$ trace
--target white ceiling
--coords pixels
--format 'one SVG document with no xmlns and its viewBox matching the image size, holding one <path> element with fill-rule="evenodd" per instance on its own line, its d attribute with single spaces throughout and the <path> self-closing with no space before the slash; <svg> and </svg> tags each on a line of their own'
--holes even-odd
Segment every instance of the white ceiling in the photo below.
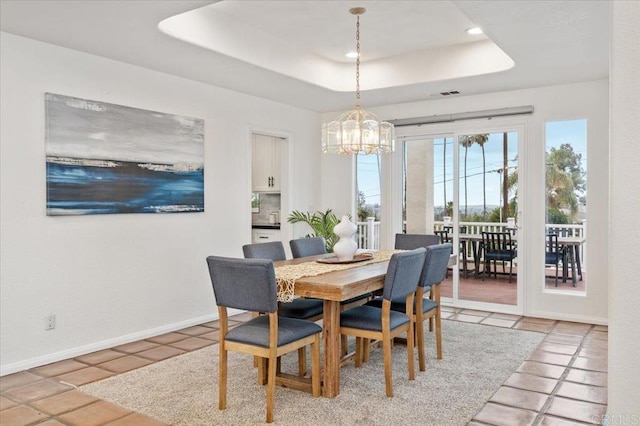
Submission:
<svg viewBox="0 0 640 426">
<path fill-rule="evenodd" d="M 312 1 L 228 0 L 224 1 L 166 0 L 66 0 L 0 0 L 0 29 L 7 32 L 285 103 L 317 111 L 350 109 L 354 103 L 355 65 L 343 56 L 355 47 L 355 17 L 348 12 L 350 7 L 365 6 L 368 11 L 361 17 L 362 103 L 365 107 L 438 98 L 440 92 L 459 90 L 460 96 L 606 78 L 608 74 L 608 1 L 510 1 L 506 0 L 424 1 Z M 481 25 L 487 36 L 470 36 L 463 31 L 471 25 Z"/>
</svg>

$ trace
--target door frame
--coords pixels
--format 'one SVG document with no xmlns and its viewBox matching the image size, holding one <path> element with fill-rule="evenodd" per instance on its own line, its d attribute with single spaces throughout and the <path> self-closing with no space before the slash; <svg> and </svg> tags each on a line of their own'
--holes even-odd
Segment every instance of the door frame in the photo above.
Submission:
<svg viewBox="0 0 640 426">
<path fill-rule="evenodd" d="M 518 132 L 518 258 L 523 260 L 518 263 L 517 286 L 517 305 L 509 305 L 462 300 L 458 298 L 459 270 L 453 269 L 453 299 L 443 299 L 443 304 L 463 308 L 521 315 L 525 312 L 526 287 L 536 284 L 526 278 L 532 276 L 526 272 L 533 266 L 528 260 L 530 240 L 529 224 L 530 220 L 529 209 L 523 207 L 532 204 L 529 170 L 526 159 L 525 148 L 527 142 L 526 121 L 521 117 L 501 117 L 491 119 L 474 120 L 446 123 L 400 127 L 396 129 L 396 150 L 389 156 L 383 157 L 383 180 L 386 184 L 381 197 L 383 212 L 388 212 L 388 217 L 383 217 L 381 229 L 386 246 L 392 247 L 395 234 L 402 232 L 402 172 L 403 164 L 401 144 L 406 140 L 414 140 L 418 138 L 453 137 L 456 148 L 454 152 L 454 166 L 453 196 L 454 206 L 459 206 L 459 151 L 457 141 L 459 135 L 483 133 L 501 133 L 505 131 Z M 454 246 L 459 243 L 457 230 L 458 218 L 454 217 Z"/>
</svg>

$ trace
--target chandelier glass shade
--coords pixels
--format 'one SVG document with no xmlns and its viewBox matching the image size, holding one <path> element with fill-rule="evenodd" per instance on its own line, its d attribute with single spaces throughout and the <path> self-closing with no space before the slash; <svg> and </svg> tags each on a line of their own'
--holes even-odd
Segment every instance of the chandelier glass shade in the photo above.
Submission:
<svg viewBox="0 0 640 426">
<path fill-rule="evenodd" d="M 341 114 L 336 120 L 322 124 L 322 149 L 324 153 L 355 154 L 360 153 L 364 154 L 387 153 L 394 152 L 394 128 L 392 124 L 380 121 L 376 115 L 359 108 Z"/>
<path fill-rule="evenodd" d="M 360 86 L 359 82 L 360 72 L 360 47 L 359 16 L 365 12 L 365 8 L 352 8 L 349 12 L 357 16 L 356 31 L 356 102 L 355 109 L 342 114 L 335 120 L 322 124 L 322 149 L 324 153 L 355 154 L 373 154 L 393 152 L 395 139 L 394 126 L 390 123 L 382 121 L 375 115 L 360 108 Z"/>
</svg>

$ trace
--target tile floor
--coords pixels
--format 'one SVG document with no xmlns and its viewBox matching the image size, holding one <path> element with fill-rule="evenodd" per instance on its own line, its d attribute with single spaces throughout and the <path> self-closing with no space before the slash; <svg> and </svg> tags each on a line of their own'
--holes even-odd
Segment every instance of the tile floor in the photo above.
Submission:
<svg viewBox="0 0 640 426">
<path fill-rule="evenodd" d="M 545 338 L 535 350 L 476 414 L 469 425 L 562 425 L 601 424 L 607 405 L 607 327 L 534 318 L 472 310 L 442 307 L 444 319 L 547 333 Z M 75 390 L 78 386 L 128 371 L 212 344 L 218 340 L 218 323 L 214 321 L 158 336 L 20 372 L 0 378 L 0 425 L 5 426 L 40 425 L 70 425 L 151 426 L 164 423 Z M 233 326 L 251 317 L 248 313 L 229 318 Z"/>
</svg>

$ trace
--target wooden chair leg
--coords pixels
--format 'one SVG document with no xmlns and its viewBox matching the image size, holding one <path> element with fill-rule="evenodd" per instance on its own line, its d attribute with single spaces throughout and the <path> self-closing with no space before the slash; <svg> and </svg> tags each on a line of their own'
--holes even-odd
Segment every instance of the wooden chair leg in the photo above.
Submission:
<svg viewBox="0 0 640 426">
<path fill-rule="evenodd" d="M 391 360 L 391 339 L 383 339 L 383 355 L 385 376 L 386 396 L 389 397 L 393 397 L 392 379 Z"/>
<path fill-rule="evenodd" d="M 356 347 L 355 364 L 356 368 L 360 368 L 362 364 L 363 350 L 363 338 L 359 337 L 356 337 Z"/>
<path fill-rule="evenodd" d="M 306 374 L 306 347 L 302 347 L 298 349 L 298 363 L 299 371 L 298 373 L 300 377 L 304 377 Z"/>
<path fill-rule="evenodd" d="M 345 335 L 341 335 L 341 354 L 342 356 L 346 356 L 348 352 L 348 345 L 347 336 Z"/>
<path fill-rule="evenodd" d="M 415 376 L 414 353 L 414 343 L 415 345 L 414 339 L 413 320 L 410 321 L 409 329 L 407 332 L 407 346 L 408 360 L 409 376 L 409 380 L 415 380 Z"/>
<path fill-rule="evenodd" d="M 436 328 L 436 343 L 437 355 L 437 359 L 442 359 L 442 341 L 441 318 L 441 313 L 439 305 L 436 309 L 438 310 L 437 311 L 435 318 Z"/>
<path fill-rule="evenodd" d="M 224 344 L 220 344 L 219 376 L 219 409 L 222 410 L 226 409 L 227 380 L 227 352 L 224 348 Z"/>
<path fill-rule="evenodd" d="M 363 338 L 363 362 L 369 362 L 370 358 L 370 347 L 371 343 L 370 339 L 366 338 Z"/>
<path fill-rule="evenodd" d="M 277 364 L 276 359 L 272 358 L 269 358 L 268 367 L 267 390 L 266 415 L 266 423 L 272 423 L 273 421 L 274 398 L 275 392 L 276 365 Z"/>
<path fill-rule="evenodd" d="M 268 360 L 264 358 L 258 357 L 258 372 L 257 383 L 260 387 L 267 384 L 267 368 Z"/>
<path fill-rule="evenodd" d="M 257 368 L 259 365 L 260 357 L 254 356 L 254 368 Z M 261 314 L 258 312 L 252 312 L 251 314 L 252 318 L 255 318 L 259 316 Z"/>
<path fill-rule="evenodd" d="M 416 321 L 417 347 L 418 345 L 419 370 L 423 372 L 426 370 L 425 352 L 424 333 L 424 323 L 421 319 L 420 321 Z M 431 321 L 429 321 L 429 325 L 431 325 Z"/>
</svg>

